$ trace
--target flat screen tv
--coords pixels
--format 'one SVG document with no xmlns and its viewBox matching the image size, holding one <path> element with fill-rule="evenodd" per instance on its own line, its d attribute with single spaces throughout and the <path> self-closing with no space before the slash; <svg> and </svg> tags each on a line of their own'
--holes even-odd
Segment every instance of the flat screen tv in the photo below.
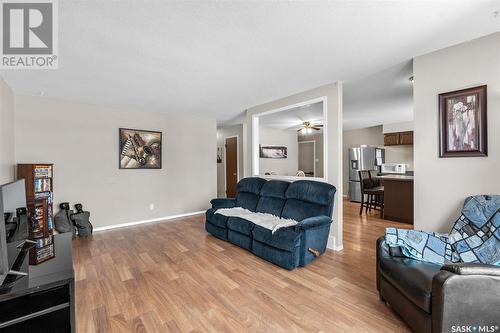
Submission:
<svg viewBox="0 0 500 333">
<path fill-rule="evenodd" d="M 0 221 L 0 284 L 3 282 L 10 269 L 10 265 L 8 261 L 7 244 L 7 238 L 5 224 L 5 216 L 16 216 L 16 209 L 26 207 L 26 203 L 25 184 L 24 179 L 5 184 L 0 186 L 0 217 L 3 221 Z"/>
</svg>

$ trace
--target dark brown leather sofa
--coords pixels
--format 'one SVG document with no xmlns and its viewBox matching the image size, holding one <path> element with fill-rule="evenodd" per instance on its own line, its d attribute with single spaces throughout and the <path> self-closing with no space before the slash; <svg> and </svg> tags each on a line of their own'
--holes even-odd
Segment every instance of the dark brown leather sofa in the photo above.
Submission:
<svg viewBox="0 0 500 333">
<path fill-rule="evenodd" d="M 469 328 L 471 332 L 500 332 L 500 267 L 491 265 L 471 264 L 453 264 L 441 266 L 408 258 L 403 255 L 398 248 L 390 248 L 385 244 L 384 237 L 377 239 L 377 287 L 381 300 L 389 304 L 395 312 L 399 314 L 412 330 L 416 332 L 464 332 Z"/>
</svg>

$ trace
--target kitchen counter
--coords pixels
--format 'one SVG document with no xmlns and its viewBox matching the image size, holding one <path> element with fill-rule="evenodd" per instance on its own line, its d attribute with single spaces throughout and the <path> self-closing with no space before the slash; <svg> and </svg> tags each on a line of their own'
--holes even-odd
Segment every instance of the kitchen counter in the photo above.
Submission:
<svg viewBox="0 0 500 333">
<path fill-rule="evenodd" d="M 379 175 L 375 177 L 382 180 L 404 181 L 412 181 L 414 180 L 414 176 L 408 175 L 389 174 L 388 174 L 386 175 Z"/>
<path fill-rule="evenodd" d="M 413 201 L 413 183 L 414 177 L 411 175 L 407 175 L 388 174 L 384 175 L 375 176 L 382 181 L 381 182 L 384 187 L 384 219 L 406 223 L 413 224 L 413 216 L 414 212 Z"/>
</svg>

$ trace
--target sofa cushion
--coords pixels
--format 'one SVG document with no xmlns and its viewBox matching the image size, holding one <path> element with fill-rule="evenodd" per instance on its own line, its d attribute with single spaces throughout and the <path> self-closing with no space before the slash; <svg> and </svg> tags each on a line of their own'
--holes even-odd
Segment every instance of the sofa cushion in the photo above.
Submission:
<svg viewBox="0 0 500 333">
<path fill-rule="evenodd" d="M 260 197 L 260 192 L 262 187 L 266 182 L 266 180 L 261 178 L 255 177 L 250 177 L 242 179 L 238 182 L 237 189 L 236 202 L 236 206 L 242 207 L 251 211 L 255 211 L 258 202 Z"/>
<path fill-rule="evenodd" d="M 281 267 L 289 270 L 293 269 L 299 265 L 299 256 L 300 248 L 296 247 L 291 251 L 282 250 L 277 248 L 255 240 L 253 240 L 252 247 L 252 253 L 264 259 Z"/>
<path fill-rule="evenodd" d="M 291 183 L 287 189 L 286 194 L 286 199 L 295 199 L 312 203 L 320 205 L 328 206 L 332 205 L 334 196 L 336 189 L 333 185 L 327 183 L 307 180 L 299 180 Z M 330 216 L 332 214 L 327 214 Z"/>
<path fill-rule="evenodd" d="M 216 208 L 211 208 L 206 211 L 206 219 L 212 224 L 222 228 L 227 228 L 227 223 L 228 217 L 220 214 L 215 214 Z"/>
<path fill-rule="evenodd" d="M 234 231 L 229 229 L 227 230 L 228 236 L 228 240 L 232 243 L 247 250 L 251 251 L 252 249 L 252 237 L 249 235 L 244 235 L 236 231 Z"/>
<path fill-rule="evenodd" d="M 278 216 L 281 216 L 282 210 L 284 206 L 285 202 L 285 194 L 287 189 L 290 184 L 289 182 L 276 180 L 270 180 L 265 183 L 262 188 L 260 194 L 260 198 L 257 205 L 256 210 L 258 212 L 266 213 Z"/>
<path fill-rule="evenodd" d="M 222 228 L 217 226 L 213 224 L 208 221 L 206 221 L 205 226 L 206 231 L 218 238 L 225 240 L 227 240 L 227 235 L 228 231 L 227 228 Z"/>
<path fill-rule="evenodd" d="M 407 258 L 384 256 L 379 256 L 379 265 L 381 274 L 397 289 L 407 298 L 416 305 L 427 313 L 431 313 L 431 301 L 432 279 L 440 270 L 441 266 L 412 259 Z"/>
<path fill-rule="evenodd" d="M 268 197 L 260 197 L 256 208 L 256 212 L 258 212 L 270 214 L 277 216 L 281 216 L 282 212 L 285 202 L 285 200 L 283 199 Z"/>
<path fill-rule="evenodd" d="M 281 217 L 289 219 L 293 219 L 299 222 L 307 218 L 322 215 L 326 216 L 330 216 L 329 207 L 324 205 L 320 205 L 313 203 L 308 202 L 295 199 L 287 199 L 282 212 Z"/>
<path fill-rule="evenodd" d="M 273 234 L 272 234 L 271 230 L 269 230 L 257 225 L 256 224 L 252 232 L 254 240 L 264 243 L 268 245 L 282 250 L 289 251 L 293 251 L 295 247 L 300 246 L 300 233 L 295 231 L 291 228 L 284 228 L 280 229 Z"/>
<path fill-rule="evenodd" d="M 289 218 L 300 221 L 306 218 L 321 215 L 332 217 L 333 202 L 336 189 L 333 185 L 327 183 L 305 180 L 299 180 L 290 184 L 285 194 L 286 200 L 281 216 L 285 218 Z"/>
<path fill-rule="evenodd" d="M 266 182 L 266 180 L 262 178 L 256 177 L 248 177 L 240 180 L 237 185 L 237 193 L 244 192 L 250 193 L 258 195 L 260 194 L 261 189 Z"/>
<path fill-rule="evenodd" d="M 227 228 L 238 232 L 245 235 L 251 235 L 251 233 L 255 225 L 254 223 L 238 217 L 229 217 L 227 221 Z"/>
<path fill-rule="evenodd" d="M 278 180 L 268 180 L 262 187 L 260 194 L 260 196 L 270 197 L 284 199 L 286 198 L 285 195 L 288 188 L 290 184 L 290 182 Z"/>
<path fill-rule="evenodd" d="M 244 208 L 249 210 L 255 212 L 257 204 L 259 200 L 259 195 L 251 193 L 245 192 L 241 192 L 237 194 L 236 202 L 236 206 Z"/>
</svg>

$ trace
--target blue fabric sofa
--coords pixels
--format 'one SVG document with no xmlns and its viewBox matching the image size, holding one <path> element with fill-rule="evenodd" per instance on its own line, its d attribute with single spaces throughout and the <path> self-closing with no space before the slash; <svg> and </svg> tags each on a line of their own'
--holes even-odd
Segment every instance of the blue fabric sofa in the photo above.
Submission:
<svg viewBox="0 0 500 333">
<path fill-rule="evenodd" d="M 291 270 L 298 266 L 305 266 L 315 259 L 317 255 L 325 252 L 332 218 L 334 196 L 336 191 L 335 187 L 327 183 L 305 180 L 290 182 L 275 180 L 267 180 L 256 177 L 243 178 L 238 184 L 236 198 L 218 198 L 211 201 L 212 207 L 206 211 L 205 229 L 215 237 L 225 240 L 248 250 L 260 257 L 284 268 Z M 295 226 L 280 229 L 273 234 L 269 230 L 241 218 L 224 216 L 220 214 L 214 214 L 218 208 L 242 207 L 254 212 L 268 213 L 285 218 L 290 218 L 300 222 Z"/>
</svg>

